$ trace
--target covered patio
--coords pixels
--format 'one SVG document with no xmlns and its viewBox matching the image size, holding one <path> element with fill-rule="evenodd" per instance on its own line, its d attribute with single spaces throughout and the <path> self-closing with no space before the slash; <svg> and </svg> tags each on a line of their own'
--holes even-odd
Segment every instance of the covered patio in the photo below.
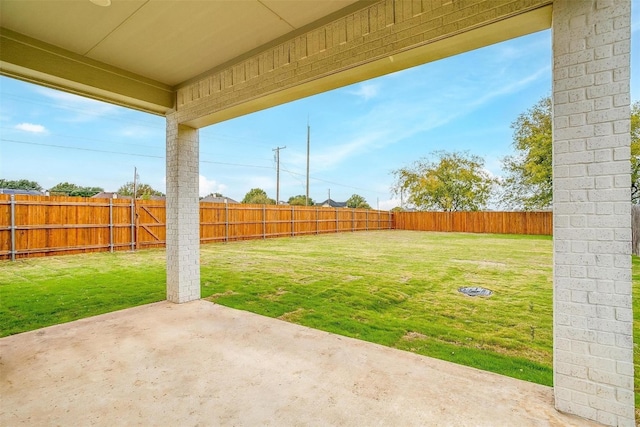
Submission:
<svg viewBox="0 0 640 427">
<path fill-rule="evenodd" d="M 306 1 L 263 0 L 220 2 L 138 0 L 0 1 L 0 74 L 160 115 L 166 116 L 167 248 L 167 300 L 178 304 L 200 299 L 199 228 L 199 129 L 238 116 L 552 27 L 553 77 L 554 390 L 521 384 L 510 397 L 505 378 L 479 394 L 482 383 L 493 384 L 494 376 L 431 361 L 426 368 L 425 359 L 332 336 L 330 345 L 304 354 L 305 332 L 293 341 L 302 347 L 290 349 L 274 339 L 275 346 L 245 348 L 230 340 L 245 319 L 256 319 L 244 313 L 233 322 L 217 314 L 228 311 L 198 301 L 181 307 L 164 304 L 90 320 L 3 339 L 3 387 L 14 387 L 41 368 L 60 381 L 45 392 L 42 402 L 63 390 L 61 401 L 51 400 L 50 414 L 103 409 L 103 416 L 127 425 L 124 415 L 163 423 L 161 407 L 169 418 L 190 410 L 204 425 L 215 399 L 194 407 L 192 401 L 218 395 L 252 409 L 243 413 L 231 408 L 229 422 L 245 423 L 287 416 L 286 408 L 307 408 L 285 419 L 302 424 L 320 420 L 332 425 L 360 414 L 372 421 L 394 413 L 394 424 L 422 424 L 438 413 L 450 424 L 468 419 L 495 424 L 499 412 L 519 424 L 537 410 L 550 423 L 562 416 L 543 405 L 613 426 L 634 426 L 633 317 L 631 298 L 630 92 L 631 0 L 370 0 Z M 74 364 L 74 373 L 55 375 L 73 355 L 76 339 L 61 346 L 49 335 L 79 334 L 85 327 L 102 346 L 79 357 L 103 358 L 101 368 L 85 371 Z M 128 381 L 137 374 L 146 393 L 118 394 L 123 400 L 110 407 L 101 397 L 109 394 L 98 389 L 88 407 L 75 406 L 75 395 L 92 395 L 84 389 L 97 384 L 123 393 L 118 381 Z M 126 320 L 130 313 L 157 310 L 166 313 L 188 313 L 170 323 L 151 315 L 148 327 L 163 333 L 147 345 L 148 336 Z M 188 380 L 181 393 L 150 380 L 165 373 L 145 364 L 149 353 L 166 357 L 161 364 L 175 382 Z M 232 353 L 235 369 L 221 364 L 219 376 L 197 378 L 205 369 L 193 369 L 194 363 Z M 282 372 L 262 389 L 256 372 L 270 371 L 281 361 L 313 368 Z M 403 379 L 386 391 L 353 402 L 353 387 L 363 395 L 397 376 Z M 37 346 L 55 355 L 50 365 L 31 365 Z M 334 403 L 323 404 L 323 383 L 335 378 Z M 38 417 L 38 406 L 20 405 L 10 411 L 24 411 L 24 417 Z M 290 376 L 303 374 L 316 379 L 300 390 Z M 122 347 L 115 346 L 103 328 L 121 330 Z M 369 351 L 394 361 L 368 366 Z M 211 309 L 206 325 L 188 312 Z M 270 333 L 281 334 L 298 328 L 278 322 Z M 107 369 L 121 372 L 110 385 Z M 289 362 L 287 351 L 299 352 L 297 362 Z M 317 371 L 326 358 L 339 362 Z M 310 404 L 296 406 L 294 396 Z M 242 381 L 242 389 L 225 388 Z M 248 368 L 258 370 L 242 377 Z M 450 368 L 459 374 L 445 376 Z"/>
<path fill-rule="evenodd" d="M 596 424 L 578 417 L 557 412 L 554 408 L 552 388 L 308 328 L 199 300 L 183 304 L 160 302 L 3 338 L 0 342 L 0 425 L 226 425 L 245 426 L 268 425 L 280 426 L 329 425 L 359 426 L 386 425 L 423 426 L 427 425 L 470 426 L 516 425 L 521 426 L 590 426 Z"/>
</svg>

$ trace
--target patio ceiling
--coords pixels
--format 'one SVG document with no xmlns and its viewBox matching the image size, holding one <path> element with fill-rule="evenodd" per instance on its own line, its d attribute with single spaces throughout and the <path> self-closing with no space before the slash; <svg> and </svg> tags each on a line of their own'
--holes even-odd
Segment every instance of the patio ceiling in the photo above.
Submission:
<svg viewBox="0 0 640 427">
<path fill-rule="evenodd" d="M 204 73 L 210 72 L 255 50 L 276 43 L 280 39 L 314 27 L 368 5 L 367 1 L 345 0 L 313 0 L 299 1 L 277 0 L 210 1 L 111 0 L 110 6 L 102 7 L 89 0 L 37 0 L 33 1 L 3 0 L 0 4 L 0 74 L 9 76 L 161 114 L 165 113 L 174 106 L 174 88 Z"/>
</svg>

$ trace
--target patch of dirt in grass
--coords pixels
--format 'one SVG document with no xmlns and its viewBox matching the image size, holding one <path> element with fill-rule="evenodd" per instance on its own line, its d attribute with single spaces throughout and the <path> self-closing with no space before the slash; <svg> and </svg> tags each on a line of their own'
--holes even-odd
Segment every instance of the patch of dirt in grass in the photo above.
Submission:
<svg viewBox="0 0 640 427">
<path fill-rule="evenodd" d="M 409 331 L 402 338 L 402 339 L 410 341 L 412 341 L 420 339 L 425 339 L 429 338 L 425 335 L 417 332 Z"/>
<path fill-rule="evenodd" d="M 478 266 L 481 267 L 506 267 L 506 263 L 489 261 L 466 260 L 459 259 L 451 259 L 450 261 L 457 263 L 473 264 Z"/>
<path fill-rule="evenodd" d="M 278 319 L 294 323 L 298 321 L 304 314 L 307 310 L 303 308 L 297 308 L 296 310 L 289 312 L 285 313 L 278 317 Z"/>
<path fill-rule="evenodd" d="M 271 301 L 277 300 L 281 296 L 289 292 L 281 288 L 278 288 L 275 293 L 262 295 L 261 298 Z"/>
<path fill-rule="evenodd" d="M 344 276 L 343 279 L 346 283 L 347 282 L 358 280 L 363 278 L 363 276 L 359 276 L 347 275 L 348 276 Z"/>
<path fill-rule="evenodd" d="M 218 298 L 225 296 L 237 295 L 237 292 L 230 290 L 228 290 L 222 293 L 217 293 L 213 294 L 206 298 L 204 299 L 212 302 L 216 300 Z"/>
</svg>

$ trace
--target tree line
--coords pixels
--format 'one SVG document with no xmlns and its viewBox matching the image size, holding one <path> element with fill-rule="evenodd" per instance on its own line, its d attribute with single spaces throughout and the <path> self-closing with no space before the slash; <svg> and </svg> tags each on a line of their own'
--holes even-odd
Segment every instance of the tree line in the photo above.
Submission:
<svg viewBox="0 0 640 427">
<path fill-rule="evenodd" d="M 552 208 L 553 194 L 552 133 L 552 103 L 550 97 L 544 97 L 512 123 L 514 154 L 502 158 L 504 177 L 493 177 L 484 167 L 485 162 L 482 157 L 465 152 L 436 151 L 410 165 L 393 171 L 395 179 L 393 190 L 396 195 L 406 199 L 409 206 L 419 210 L 458 211 L 474 211 L 486 209 L 490 205 L 509 210 L 542 210 Z M 631 168 L 631 202 L 640 205 L 640 102 L 635 102 L 631 108 L 631 148 L 630 152 Z"/>
<path fill-rule="evenodd" d="M 75 197 L 91 197 L 105 190 L 101 187 L 81 186 L 67 182 L 62 182 L 54 186 L 47 190 L 50 195 L 59 195 Z M 30 190 L 42 192 L 46 190 L 37 182 L 25 179 L 15 180 L 0 179 L 0 188 Z M 268 196 L 265 190 L 258 188 L 252 188 L 245 196 L 241 203 L 250 204 L 266 204 L 275 205 L 276 201 Z M 165 194 L 159 191 L 154 189 L 148 184 L 141 183 L 135 185 L 135 197 L 144 199 L 153 196 L 165 196 Z M 371 208 L 363 196 L 354 194 L 347 201 L 347 207 L 356 208 L 367 209 Z M 311 206 L 315 205 L 315 201 L 310 197 L 308 201 L 305 195 L 296 195 L 289 198 L 287 203 L 290 205 L 305 206 Z M 131 197 L 134 193 L 134 182 L 127 182 L 116 191 L 117 195 Z M 218 192 L 209 194 L 209 196 L 224 198 L 224 195 Z"/>
<path fill-rule="evenodd" d="M 37 191 L 42 192 L 46 191 L 51 195 L 55 195 L 77 197 L 91 197 L 97 194 L 106 191 L 101 187 L 81 186 L 73 183 L 63 182 L 57 184 L 49 189 L 44 189 L 38 182 L 25 179 L 15 180 L 0 179 L 0 188 L 27 190 Z M 135 198 L 148 198 L 152 196 L 164 196 L 164 193 L 154 189 L 151 185 L 142 183 L 135 185 Z M 130 197 L 134 195 L 134 182 L 127 182 L 116 191 L 117 195 Z"/>
<path fill-rule="evenodd" d="M 253 188 L 246 193 L 241 203 L 248 204 L 260 204 L 275 205 L 276 203 L 275 199 L 269 198 L 265 190 L 258 188 Z M 354 193 L 346 202 L 346 207 L 350 208 L 365 209 L 371 209 L 371 206 L 369 205 L 364 197 Z M 290 197 L 287 202 L 288 205 L 297 206 L 313 206 L 317 203 L 309 196 L 308 201 L 306 195 L 296 195 Z"/>
</svg>

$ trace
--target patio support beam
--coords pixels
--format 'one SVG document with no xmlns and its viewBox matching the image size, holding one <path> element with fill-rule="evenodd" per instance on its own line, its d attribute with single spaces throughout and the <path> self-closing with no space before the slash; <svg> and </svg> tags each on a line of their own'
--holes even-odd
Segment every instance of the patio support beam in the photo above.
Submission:
<svg viewBox="0 0 640 427">
<path fill-rule="evenodd" d="M 614 426 L 634 426 L 634 410 L 633 319 L 631 285 L 630 154 L 630 0 L 555 0 L 553 8 L 553 163 L 554 185 L 554 388 L 556 409 Z"/>
<path fill-rule="evenodd" d="M 199 191 L 199 130 L 178 123 L 174 114 L 167 115 L 166 148 L 167 175 L 166 180 L 167 197 L 166 210 L 167 235 L 166 240 L 167 300 L 177 303 L 192 301 L 200 298 L 200 266 Z"/>
</svg>

